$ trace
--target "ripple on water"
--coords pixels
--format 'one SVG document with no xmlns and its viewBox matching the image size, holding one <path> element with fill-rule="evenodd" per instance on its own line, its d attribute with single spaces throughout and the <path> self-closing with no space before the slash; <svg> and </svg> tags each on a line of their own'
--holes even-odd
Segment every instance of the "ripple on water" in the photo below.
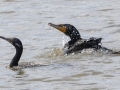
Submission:
<svg viewBox="0 0 120 90">
<path fill-rule="evenodd" d="M 5 12 L 0 12 L 0 14 L 8 14 L 15 13 L 15 11 L 3 11 Z"/>
<path fill-rule="evenodd" d="M 4 2 L 24 2 L 24 0 L 4 0 Z"/>
<path fill-rule="evenodd" d="M 97 10 L 100 11 L 105 12 L 114 10 L 116 9 L 100 9 L 102 10 Z"/>
</svg>

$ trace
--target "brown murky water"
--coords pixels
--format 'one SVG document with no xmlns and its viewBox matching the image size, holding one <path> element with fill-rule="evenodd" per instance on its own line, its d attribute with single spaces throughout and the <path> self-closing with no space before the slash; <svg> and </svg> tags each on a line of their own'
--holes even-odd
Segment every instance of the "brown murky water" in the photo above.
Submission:
<svg viewBox="0 0 120 90">
<path fill-rule="evenodd" d="M 49 63 L 49 66 L 32 68 L 22 69 L 24 70 L 13 71 L 6 68 L 15 53 L 14 47 L 4 40 L 0 40 L 0 58 L 1 56 L 0 65 L 0 90 L 120 90 L 120 55 L 109 55 L 102 53 L 93 53 L 85 52 L 81 54 L 66 56 L 62 55 L 62 50 L 63 44 L 69 40 L 64 34 L 52 28 L 47 25 L 49 23 L 53 23 L 57 24 L 62 23 L 68 23 L 74 25 L 78 29 L 81 34 L 82 38 L 88 38 L 93 36 L 96 37 L 103 37 L 102 45 L 115 50 L 120 50 L 120 1 L 118 0 L 59 0 L 42 0 L 44 1 L 36 0 L 0 0 L 0 35 L 7 37 L 16 37 L 20 39 L 23 43 L 24 47 L 24 51 L 22 56 L 20 62 L 42 62 Z"/>
</svg>

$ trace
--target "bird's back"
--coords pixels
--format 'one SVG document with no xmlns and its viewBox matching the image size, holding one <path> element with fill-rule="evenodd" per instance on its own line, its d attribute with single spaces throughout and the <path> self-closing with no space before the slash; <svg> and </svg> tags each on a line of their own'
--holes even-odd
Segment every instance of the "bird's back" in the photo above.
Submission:
<svg viewBox="0 0 120 90">
<path fill-rule="evenodd" d="M 78 53 L 82 51 L 83 49 L 94 48 L 95 49 L 99 47 L 97 47 L 101 42 L 102 38 L 95 38 L 93 37 L 89 39 L 81 39 L 77 41 L 74 45 L 65 51 L 66 54 L 75 53 L 77 53 L 78 51 Z"/>
</svg>

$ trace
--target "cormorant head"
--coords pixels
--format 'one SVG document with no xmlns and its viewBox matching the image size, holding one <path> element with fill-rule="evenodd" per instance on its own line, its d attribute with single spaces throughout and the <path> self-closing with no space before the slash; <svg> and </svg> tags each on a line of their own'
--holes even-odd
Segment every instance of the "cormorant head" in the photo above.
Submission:
<svg viewBox="0 0 120 90">
<path fill-rule="evenodd" d="M 0 36 L 0 38 L 1 38 L 7 41 L 13 45 L 16 49 L 16 53 L 12 60 L 10 64 L 10 68 L 12 68 L 14 66 L 18 66 L 18 63 L 22 54 L 23 48 L 22 42 L 17 38 L 6 38 L 2 36 Z"/>
<path fill-rule="evenodd" d="M 50 25 L 50 26 L 55 28 L 62 32 L 71 38 L 72 41 L 78 41 L 76 40 L 81 39 L 81 37 L 78 31 L 73 25 L 69 24 L 62 24 L 56 25 L 51 23 L 47 24 Z"/>
<path fill-rule="evenodd" d="M 13 45 L 16 49 L 23 50 L 23 46 L 21 41 L 17 38 L 6 38 L 2 36 L 0 36 L 0 38 L 1 38 L 7 41 Z"/>
</svg>

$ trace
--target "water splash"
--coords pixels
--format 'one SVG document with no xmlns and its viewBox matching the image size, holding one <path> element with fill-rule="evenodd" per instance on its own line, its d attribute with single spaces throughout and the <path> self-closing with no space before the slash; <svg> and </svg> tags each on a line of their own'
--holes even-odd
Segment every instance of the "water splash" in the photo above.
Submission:
<svg viewBox="0 0 120 90">
<path fill-rule="evenodd" d="M 63 34 L 63 36 L 62 39 L 63 37 L 62 42 L 63 47 L 65 44 L 65 38 Z"/>
<path fill-rule="evenodd" d="M 63 56 L 64 54 L 63 53 L 63 49 L 58 48 L 55 48 L 51 49 L 51 50 L 41 54 L 36 57 L 37 58 L 47 58 L 52 59 Z"/>
</svg>

